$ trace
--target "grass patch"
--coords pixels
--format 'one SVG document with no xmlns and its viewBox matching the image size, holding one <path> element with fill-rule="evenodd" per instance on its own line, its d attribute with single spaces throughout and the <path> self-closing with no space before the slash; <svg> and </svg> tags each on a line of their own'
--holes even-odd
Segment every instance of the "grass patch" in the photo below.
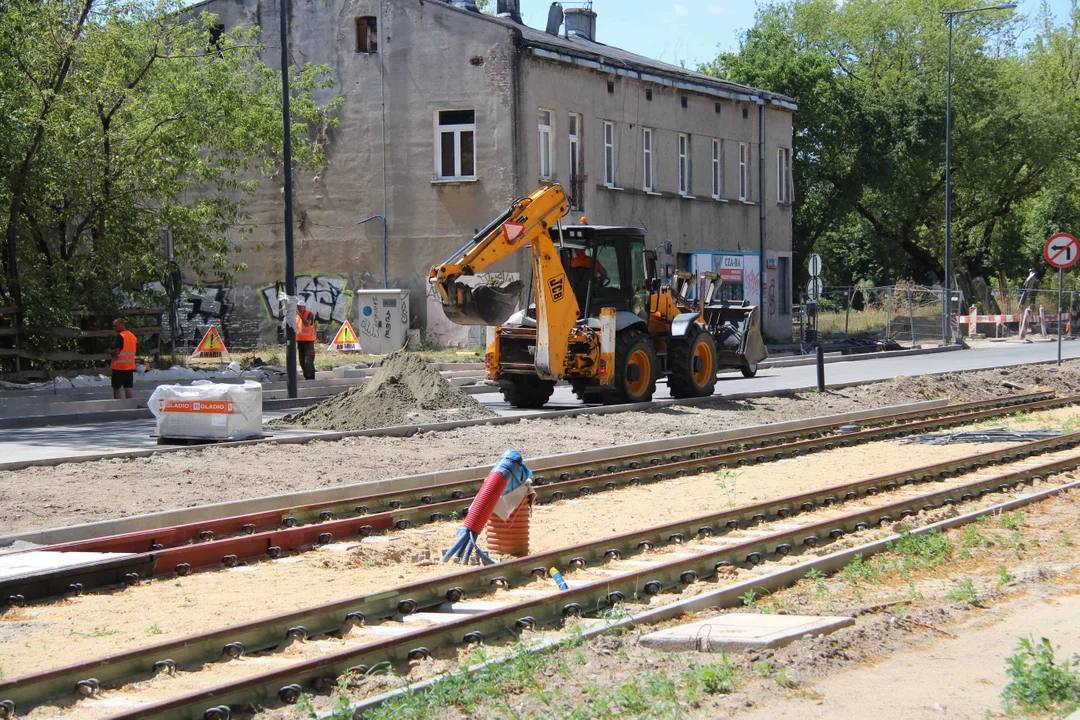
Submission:
<svg viewBox="0 0 1080 720">
<path fill-rule="evenodd" d="M 861 583 L 879 583 L 888 576 L 897 575 L 907 577 L 915 570 L 936 568 L 951 560 L 954 554 L 954 546 L 951 540 L 938 530 L 917 536 L 906 532 L 894 543 L 888 543 L 886 551 L 866 561 L 858 554 L 841 572 L 841 577 L 851 585 L 856 586 Z"/>
<path fill-rule="evenodd" d="M 709 695 L 730 694 L 737 688 L 741 681 L 737 663 L 729 658 L 726 653 L 721 653 L 720 661 L 700 666 L 692 665 L 683 677 L 687 686 L 692 692 L 703 691 Z"/>
<path fill-rule="evenodd" d="M 1074 655 L 1071 659 L 1059 662 L 1055 661 L 1055 650 L 1048 639 L 1044 638 L 1037 642 L 1030 638 L 1021 638 L 1016 649 L 1016 653 L 1006 659 L 1006 673 L 1011 678 L 1001 694 L 1009 713 L 1017 711 L 1033 714 L 1041 714 L 1051 712 L 1067 714 L 1080 705 L 1080 656 Z"/>
<path fill-rule="evenodd" d="M 96 629 L 89 633 L 85 633 L 73 630 L 68 633 L 71 635 L 86 638 L 97 638 L 106 637 L 118 634 L 120 630 L 109 629 L 106 627 L 101 627 L 103 628 Z"/>
</svg>

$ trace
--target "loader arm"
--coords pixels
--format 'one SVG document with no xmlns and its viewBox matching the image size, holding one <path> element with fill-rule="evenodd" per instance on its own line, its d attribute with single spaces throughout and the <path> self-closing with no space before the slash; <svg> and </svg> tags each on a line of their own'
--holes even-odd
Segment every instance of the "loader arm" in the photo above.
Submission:
<svg viewBox="0 0 1080 720">
<path fill-rule="evenodd" d="M 429 283 L 434 288 L 449 320 L 461 325 L 499 325 L 514 311 L 520 283 L 508 283 L 501 286 L 480 286 L 473 288 L 459 281 L 461 277 L 479 273 L 531 244 L 537 328 L 537 340 L 535 361 L 538 374 L 547 380 L 564 377 L 567 352 L 572 329 L 580 314 L 580 307 L 567 279 L 558 251 L 548 230 L 568 213 L 568 203 L 561 185 L 544 186 L 512 205 L 446 262 L 431 267 Z M 521 233 L 508 233 L 507 223 L 521 226 Z"/>
</svg>

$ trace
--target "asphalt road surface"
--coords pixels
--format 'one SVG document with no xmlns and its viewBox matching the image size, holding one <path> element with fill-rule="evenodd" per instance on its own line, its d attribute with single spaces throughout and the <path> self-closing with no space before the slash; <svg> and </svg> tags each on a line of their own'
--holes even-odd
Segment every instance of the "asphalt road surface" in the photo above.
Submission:
<svg viewBox="0 0 1080 720">
<path fill-rule="evenodd" d="M 828 385 L 888 379 L 900 375 L 908 376 L 990 368 L 1055 360 L 1057 343 L 1039 342 L 1028 344 L 1011 342 L 985 346 L 972 350 L 895 358 L 867 356 L 859 361 L 826 364 L 826 381 Z M 81 425 L 0 430 L 0 463 L 157 448 L 156 440 L 151 437 L 156 427 L 153 419 Z M 716 390 L 716 395 L 727 396 L 753 392 L 797 390 L 816 386 L 816 366 L 762 369 L 754 379 L 746 379 L 736 372 L 721 375 Z M 559 386 L 546 409 L 561 410 L 581 407 L 570 387 Z M 507 405 L 498 392 L 473 396 L 503 415 L 514 415 L 532 411 L 516 411 Z M 1080 357 L 1080 342 L 1066 342 L 1063 347 L 1063 357 L 1067 359 Z M 670 398 L 666 385 L 660 383 L 654 399 Z M 275 435 L 318 434 L 299 430 L 275 431 Z M 269 421 L 281 413 L 268 413 L 263 416 Z"/>
</svg>

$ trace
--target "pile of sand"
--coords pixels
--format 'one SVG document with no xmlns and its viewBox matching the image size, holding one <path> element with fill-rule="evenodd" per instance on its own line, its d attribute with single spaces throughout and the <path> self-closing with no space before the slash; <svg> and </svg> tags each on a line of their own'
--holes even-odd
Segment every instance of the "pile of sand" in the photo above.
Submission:
<svg viewBox="0 0 1080 720">
<path fill-rule="evenodd" d="M 361 386 L 350 389 L 330 399 L 308 407 L 297 413 L 286 415 L 277 422 L 281 424 L 328 431 L 360 430 L 401 425 L 411 425 L 476 419 L 494 416 L 494 412 L 451 384 L 417 355 L 402 351 L 387 356 L 372 378 Z"/>
</svg>

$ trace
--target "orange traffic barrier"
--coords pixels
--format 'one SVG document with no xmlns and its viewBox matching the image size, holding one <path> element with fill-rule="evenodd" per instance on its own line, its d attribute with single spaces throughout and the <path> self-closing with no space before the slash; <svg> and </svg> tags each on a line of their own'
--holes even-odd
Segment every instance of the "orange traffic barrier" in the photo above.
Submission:
<svg viewBox="0 0 1080 720">
<path fill-rule="evenodd" d="M 499 518 L 496 514 L 492 514 L 486 527 L 486 547 L 490 553 L 520 557 L 529 555 L 529 535 L 533 494 L 526 496 L 506 521 Z"/>
</svg>

